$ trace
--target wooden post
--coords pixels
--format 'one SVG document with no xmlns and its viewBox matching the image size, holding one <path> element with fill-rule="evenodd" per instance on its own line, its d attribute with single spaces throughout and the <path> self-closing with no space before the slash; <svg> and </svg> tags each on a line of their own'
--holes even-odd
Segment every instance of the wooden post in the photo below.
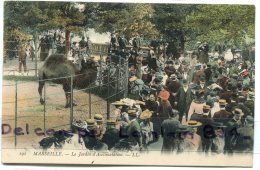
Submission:
<svg viewBox="0 0 260 170">
<path fill-rule="evenodd" d="M 18 103 L 16 102 L 18 102 L 17 99 L 17 81 L 15 81 L 15 130 L 17 127 L 17 107 Z M 15 149 L 17 145 L 17 136 L 15 132 L 15 134 L 14 137 L 15 135 L 14 141 Z"/>
<path fill-rule="evenodd" d="M 70 85 L 71 83 L 70 96 L 70 127 L 72 130 L 73 116 L 73 76 L 71 76 L 71 80 Z"/>
</svg>

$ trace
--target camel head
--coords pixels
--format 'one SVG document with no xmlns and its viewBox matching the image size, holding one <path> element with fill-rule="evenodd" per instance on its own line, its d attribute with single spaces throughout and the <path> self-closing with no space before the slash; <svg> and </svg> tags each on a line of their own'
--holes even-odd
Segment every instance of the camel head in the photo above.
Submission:
<svg viewBox="0 0 260 170">
<path fill-rule="evenodd" d="M 95 58 L 88 58 L 90 59 L 84 58 L 81 62 L 82 69 L 81 70 L 82 73 L 87 70 L 97 70 L 97 67 L 99 67 L 99 63 L 98 62 L 93 59 Z"/>
</svg>

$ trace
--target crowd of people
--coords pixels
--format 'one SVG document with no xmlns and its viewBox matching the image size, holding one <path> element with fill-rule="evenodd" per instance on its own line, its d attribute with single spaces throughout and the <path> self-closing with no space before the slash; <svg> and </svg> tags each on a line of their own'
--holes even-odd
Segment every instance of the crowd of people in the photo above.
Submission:
<svg viewBox="0 0 260 170">
<path fill-rule="evenodd" d="M 78 126 L 83 121 L 75 121 L 75 127 L 74 132 L 79 133 L 82 139 L 81 143 L 89 150 L 147 150 L 152 149 L 152 143 L 161 142 L 161 153 L 168 153 L 196 152 L 211 153 L 222 153 L 231 154 L 235 152 L 252 152 L 253 148 L 254 134 L 254 63 L 248 56 L 241 56 L 240 50 L 236 50 L 231 60 L 226 60 L 224 54 L 216 51 L 211 55 L 208 54 L 209 48 L 206 42 L 202 43 L 198 42 L 197 47 L 194 51 L 187 52 L 177 58 L 172 55 L 167 56 L 163 50 L 159 50 L 151 45 L 148 54 L 146 58 L 141 57 L 140 48 L 137 44 L 132 46 L 131 52 L 124 56 L 119 55 L 125 52 L 126 48 L 124 41 L 124 37 L 117 39 L 112 33 L 109 51 L 110 55 L 119 50 L 117 57 L 127 57 L 129 64 L 129 95 L 132 99 L 125 98 L 111 104 L 115 106 L 109 118 L 105 119 L 102 114 L 96 114 L 93 119 L 86 120 L 85 127 Z M 133 42 L 137 41 L 137 37 Z"/>
</svg>

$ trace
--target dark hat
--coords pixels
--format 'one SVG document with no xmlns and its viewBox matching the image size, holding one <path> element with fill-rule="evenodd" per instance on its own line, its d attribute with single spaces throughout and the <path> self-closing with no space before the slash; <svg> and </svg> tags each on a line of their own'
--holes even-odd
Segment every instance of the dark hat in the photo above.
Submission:
<svg viewBox="0 0 260 170">
<path fill-rule="evenodd" d="M 204 90 L 201 89 L 196 92 L 196 96 L 199 97 L 203 96 L 205 94 Z"/>
<path fill-rule="evenodd" d="M 206 104 L 207 105 L 211 107 L 212 109 L 214 106 L 214 99 L 210 98 L 211 99 L 207 99 Z"/>
<path fill-rule="evenodd" d="M 248 115 L 245 120 L 247 120 L 245 121 L 249 124 L 254 124 L 254 118 L 252 116 Z"/>
<path fill-rule="evenodd" d="M 198 87 L 198 85 L 194 83 L 190 84 L 190 89 L 195 89 L 195 91 Z"/>
<path fill-rule="evenodd" d="M 232 76 L 231 77 L 235 79 L 239 78 L 238 77 L 238 75 L 236 74 L 232 74 Z"/>
<path fill-rule="evenodd" d="M 57 130 L 59 131 L 55 131 L 53 135 L 53 136 L 59 140 L 60 141 L 66 140 L 68 138 L 73 136 L 73 133 L 69 132 L 71 131 L 61 130 Z"/>
<path fill-rule="evenodd" d="M 163 82 L 161 81 L 163 80 L 158 77 L 157 76 L 154 80 L 155 83 L 158 83 Z"/>
<path fill-rule="evenodd" d="M 146 89 L 144 89 L 139 92 L 144 95 L 147 95 L 151 92 Z"/>
<path fill-rule="evenodd" d="M 188 84 L 188 83 L 187 79 L 183 79 L 183 84 Z"/>
<path fill-rule="evenodd" d="M 196 64 L 195 67 L 196 70 L 199 70 L 201 68 L 201 64 Z"/>
<path fill-rule="evenodd" d="M 205 82 L 205 77 L 203 75 L 200 79 L 201 82 Z"/>
<path fill-rule="evenodd" d="M 169 60 L 165 63 L 168 64 L 173 64 L 173 61 L 171 60 Z"/>
<path fill-rule="evenodd" d="M 190 126 L 184 125 L 180 125 L 176 131 L 177 133 L 181 133 L 190 132 L 192 131 L 192 128 L 188 127 Z"/>
<path fill-rule="evenodd" d="M 227 126 L 223 124 L 225 123 L 221 122 L 213 122 L 212 126 L 215 128 L 226 128 Z"/>
</svg>

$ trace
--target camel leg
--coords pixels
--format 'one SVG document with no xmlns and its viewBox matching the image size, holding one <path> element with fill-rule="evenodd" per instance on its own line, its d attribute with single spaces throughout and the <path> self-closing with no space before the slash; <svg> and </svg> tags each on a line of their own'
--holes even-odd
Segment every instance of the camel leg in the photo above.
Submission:
<svg viewBox="0 0 260 170">
<path fill-rule="evenodd" d="M 65 108 L 71 107 L 70 106 L 70 84 L 68 82 L 64 82 L 63 85 L 63 89 L 65 93 L 66 101 Z"/>
<path fill-rule="evenodd" d="M 77 104 L 72 101 L 71 100 L 71 88 L 69 83 L 64 83 L 63 85 L 63 89 L 65 93 L 66 101 L 65 108 L 67 108 L 71 107 L 71 102 L 73 102 L 73 106 L 77 106 Z"/>
<path fill-rule="evenodd" d="M 45 82 L 43 81 L 39 81 L 39 85 L 38 90 L 40 97 L 40 103 L 43 105 L 45 101 L 44 100 L 42 97 L 42 90 L 45 84 Z"/>
</svg>

